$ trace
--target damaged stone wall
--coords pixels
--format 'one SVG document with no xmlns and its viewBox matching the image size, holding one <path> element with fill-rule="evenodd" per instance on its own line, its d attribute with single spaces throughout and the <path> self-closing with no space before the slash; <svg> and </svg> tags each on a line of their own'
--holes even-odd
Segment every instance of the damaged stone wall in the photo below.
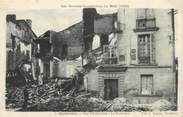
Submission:
<svg viewBox="0 0 183 117">
<path fill-rule="evenodd" d="M 71 59 L 75 58 L 80 56 L 83 51 L 83 31 L 82 33 L 83 26 L 83 22 L 78 22 L 80 23 L 75 24 L 72 26 L 64 30 L 57 33 L 55 33 L 50 37 L 52 42 L 53 52 L 53 56 L 55 56 L 61 59 L 62 60 L 66 58 Z"/>
<path fill-rule="evenodd" d="M 80 68 L 82 64 L 81 61 L 72 60 L 71 62 L 71 60 L 69 61 L 63 60 L 62 62 L 61 60 L 59 61 L 54 60 L 50 62 L 51 66 L 50 70 L 51 68 L 52 70 L 51 69 L 52 74 L 51 72 L 51 77 L 66 78 L 71 78 L 72 74 L 73 76 L 76 71 L 75 70 L 75 69 L 80 66 Z"/>
<path fill-rule="evenodd" d="M 83 11 L 83 31 L 84 39 L 83 37 L 84 41 L 84 48 L 86 53 L 87 51 L 92 49 L 93 36 L 95 35 L 93 35 L 94 31 L 94 20 L 97 13 L 96 9 L 94 8 L 84 8 Z"/>
<path fill-rule="evenodd" d="M 98 73 L 96 69 L 93 69 L 88 72 L 90 73 L 88 73 L 84 76 L 84 80 L 85 84 L 84 82 L 85 86 L 85 89 L 88 91 L 97 91 L 98 93 L 98 82 L 97 84 L 98 80 Z"/>
<path fill-rule="evenodd" d="M 20 64 L 21 60 L 26 59 L 29 61 L 31 60 L 32 54 L 32 43 L 35 38 L 36 40 L 36 35 L 34 33 L 31 29 L 31 21 L 29 20 L 16 20 L 16 15 L 7 15 L 6 19 L 7 29 L 7 41 L 6 45 L 7 49 L 7 70 L 12 69 L 10 70 L 14 70 L 17 64 Z M 12 54 L 13 53 L 15 54 Z M 12 61 L 14 62 L 11 62 Z"/>
<path fill-rule="evenodd" d="M 113 32 L 114 32 L 114 22 L 116 18 L 115 17 L 112 13 L 111 15 L 99 15 L 95 17 L 94 24 L 94 32 L 97 34 L 109 34 Z"/>
</svg>

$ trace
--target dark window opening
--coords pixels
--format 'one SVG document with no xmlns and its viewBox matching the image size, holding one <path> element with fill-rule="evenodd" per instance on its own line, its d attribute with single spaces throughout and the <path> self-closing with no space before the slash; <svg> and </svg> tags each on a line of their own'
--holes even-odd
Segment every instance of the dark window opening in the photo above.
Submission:
<svg viewBox="0 0 183 117">
<path fill-rule="evenodd" d="M 30 51 L 28 50 L 26 50 L 26 56 L 27 60 L 30 60 Z"/>
<path fill-rule="evenodd" d="M 63 58 L 67 57 L 68 49 L 68 48 L 67 44 L 64 44 L 62 50 L 62 52 Z"/>
<path fill-rule="evenodd" d="M 12 47 L 13 51 L 14 51 L 16 44 L 15 36 L 11 34 L 12 43 Z"/>
</svg>

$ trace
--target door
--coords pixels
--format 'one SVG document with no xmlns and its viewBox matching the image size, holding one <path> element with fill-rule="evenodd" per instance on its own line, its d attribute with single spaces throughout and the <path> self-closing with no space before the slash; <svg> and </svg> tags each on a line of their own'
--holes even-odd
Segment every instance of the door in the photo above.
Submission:
<svg viewBox="0 0 183 117">
<path fill-rule="evenodd" d="M 104 99 L 109 100 L 111 100 L 117 97 L 118 97 L 118 79 L 105 79 L 104 82 L 105 86 L 104 91 Z"/>
</svg>

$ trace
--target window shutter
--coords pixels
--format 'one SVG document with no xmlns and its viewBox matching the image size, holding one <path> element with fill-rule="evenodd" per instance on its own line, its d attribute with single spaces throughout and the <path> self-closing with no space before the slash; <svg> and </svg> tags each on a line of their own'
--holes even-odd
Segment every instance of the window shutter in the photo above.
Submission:
<svg viewBox="0 0 183 117">
<path fill-rule="evenodd" d="M 141 94 L 144 95 L 152 95 L 153 93 L 153 75 L 141 75 Z"/>
<path fill-rule="evenodd" d="M 137 9 L 137 18 L 140 19 L 145 19 L 145 14 L 146 16 L 145 9 Z"/>
<path fill-rule="evenodd" d="M 154 13 L 153 9 L 146 9 L 146 17 L 147 19 L 151 19 L 154 18 Z"/>
</svg>

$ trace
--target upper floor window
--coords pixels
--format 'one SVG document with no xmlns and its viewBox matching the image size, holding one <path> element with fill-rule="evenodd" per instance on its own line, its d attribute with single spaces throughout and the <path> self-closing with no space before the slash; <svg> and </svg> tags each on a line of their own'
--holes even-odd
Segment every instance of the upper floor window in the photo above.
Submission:
<svg viewBox="0 0 183 117">
<path fill-rule="evenodd" d="M 133 30 L 136 32 L 143 31 L 157 31 L 158 29 L 156 26 L 156 21 L 153 9 L 138 9 L 137 12 L 136 27 L 137 28 Z"/>
<path fill-rule="evenodd" d="M 103 60 L 104 64 L 117 64 L 117 59 L 116 50 L 115 46 L 104 45 L 103 50 Z"/>
<path fill-rule="evenodd" d="M 152 35 L 148 34 L 143 34 L 145 35 L 138 35 L 138 60 L 139 64 L 154 64 L 155 62 L 155 51 L 154 44 L 153 40 L 154 40 Z"/>
<path fill-rule="evenodd" d="M 152 9 L 137 9 L 137 19 L 150 19 L 155 18 L 154 10 Z"/>
</svg>

